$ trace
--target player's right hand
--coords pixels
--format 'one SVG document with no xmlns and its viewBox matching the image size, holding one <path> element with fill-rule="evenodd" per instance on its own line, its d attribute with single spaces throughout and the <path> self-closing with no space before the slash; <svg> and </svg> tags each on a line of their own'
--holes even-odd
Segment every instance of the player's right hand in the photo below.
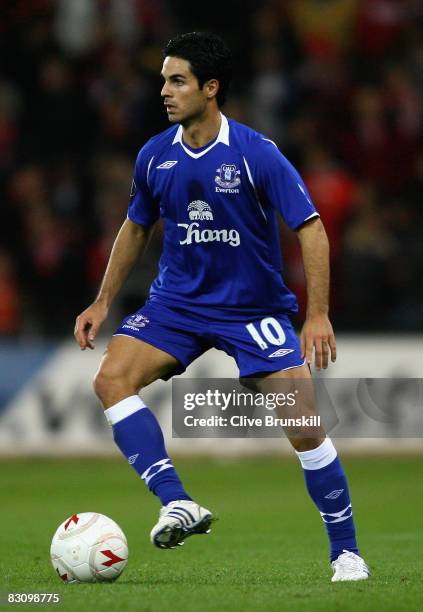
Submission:
<svg viewBox="0 0 423 612">
<path fill-rule="evenodd" d="M 75 338 L 82 351 L 87 348 L 94 349 L 95 347 L 94 341 L 98 332 L 108 313 L 108 309 L 102 302 L 94 302 L 76 318 L 76 321 L 74 333 Z"/>
</svg>

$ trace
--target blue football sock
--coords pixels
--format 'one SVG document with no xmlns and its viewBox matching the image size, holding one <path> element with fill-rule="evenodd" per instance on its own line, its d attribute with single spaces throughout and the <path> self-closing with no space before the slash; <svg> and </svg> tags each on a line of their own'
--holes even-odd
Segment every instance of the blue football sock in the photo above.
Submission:
<svg viewBox="0 0 423 612">
<path fill-rule="evenodd" d="M 114 440 L 130 464 L 138 473 L 152 492 L 160 498 L 163 506 L 174 500 L 192 500 L 187 494 L 167 454 L 161 429 L 156 417 L 142 401 L 139 396 L 135 395 L 124 399 L 113 406 L 105 410 L 105 415 L 108 421 L 112 425 Z"/>
<path fill-rule="evenodd" d="M 310 495 L 320 512 L 327 531 L 330 543 L 330 560 L 335 560 L 345 550 L 359 554 L 357 545 L 351 504 L 346 477 L 336 451 L 330 439 L 326 438 L 324 442 L 318 447 L 309 451 L 297 452 L 299 458 L 303 468 L 307 488 Z"/>
</svg>

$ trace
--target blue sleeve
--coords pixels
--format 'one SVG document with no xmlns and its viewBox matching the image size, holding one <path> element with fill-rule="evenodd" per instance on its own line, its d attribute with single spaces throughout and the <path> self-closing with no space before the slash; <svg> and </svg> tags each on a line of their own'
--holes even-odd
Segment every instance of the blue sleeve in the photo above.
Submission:
<svg viewBox="0 0 423 612">
<path fill-rule="evenodd" d="M 148 147 L 144 146 L 139 153 L 136 160 L 128 210 L 128 218 L 135 223 L 147 227 L 153 225 L 157 220 L 160 214 L 159 204 L 152 196 L 148 182 L 148 176 L 153 157 L 152 151 L 148 152 Z"/>
<path fill-rule="evenodd" d="M 303 181 L 300 175 L 292 165 L 281 153 L 275 144 L 269 140 L 262 138 L 256 150 L 256 170 L 254 179 L 259 196 L 263 204 L 267 204 L 279 212 L 287 225 L 294 230 L 298 229 L 308 219 L 319 216 Z"/>
</svg>

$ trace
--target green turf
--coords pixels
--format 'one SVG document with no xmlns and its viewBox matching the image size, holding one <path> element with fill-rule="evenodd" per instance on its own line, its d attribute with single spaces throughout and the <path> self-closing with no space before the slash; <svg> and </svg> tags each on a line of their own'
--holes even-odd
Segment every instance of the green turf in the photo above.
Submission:
<svg viewBox="0 0 423 612">
<path fill-rule="evenodd" d="M 423 568 L 422 491 L 422 457 L 373 458 L 345 458 L 344 464 L 349 476 L 361 549 L 372 570 L 370 581 L 346 584 L 330 582 L 331 571 L 328 564 L 326 536 L 319 516 L 306 494 L 299 467 L 294 459 L 251 459 L 240 461 L 181 460 L 176 463 L 189 491 L 203 504 L 216 512 L 219 517 L 211 535 L 192 537 L 185 546 L 171 551 L 154 549 L 149 542 L 148 534 L 156 519 L 158 503 L 123 461 L 99 460 L 61 461 L 36 460 L 0 463 L 1 521 L 0 591 L 61 592 L 63 599 L 60 610 L 93 611 L 135 610 L 156 612 L 177 611 L 279 611 L 283 610 L 338 611 L 392 611 L 421 609 Z M 83 511 L 97 511 L 110 516 L 120 524 L 128 537 L 130 554 L 128 566 L 118 581 L 112 584 L 63 585 L 54 573 L 49 560 L 50 540 L 58 524 L 71 514 Z"/>
</svg>

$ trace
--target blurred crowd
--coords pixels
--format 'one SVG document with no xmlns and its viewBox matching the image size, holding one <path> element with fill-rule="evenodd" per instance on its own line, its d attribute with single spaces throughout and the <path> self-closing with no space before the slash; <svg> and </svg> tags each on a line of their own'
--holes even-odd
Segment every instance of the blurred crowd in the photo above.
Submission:
<svg viewBox="0 0 423 612">
<path fill-rule="evenodd" d="M 0 337 L 72 334 L 74 317 L 96 294 L 114 238 L 126 214 L 132 171 L 137 151 L 151 135 L 169 127 L 160 99 L 161 48 L 174 33 L 206 28 L 221 34 L 234 50 L 235 72 L 232 94 L 223 112 L 271 137 L 303 175 L 327 229 L 331 244 L 332 270 L 332 317 L 338 330 L 365 331 L 419 331 L 423 323 L 423 5 L 422 0 L 272 0 L 214 1 L 210 6 L 188 0 L 17 0 L 1 4 L 0 34 Z M 122 316 L 140 307 L 154 275 L 161 246 L 161 232 L 159 227 L 142 264 L 137 266 L 116 303 L 108 325 L 111 330 Z M 303 312 L 305 301 L 304 276 L 296 237 L 281 227 L 287 284 L 297 293 Z"/>
</svg>

